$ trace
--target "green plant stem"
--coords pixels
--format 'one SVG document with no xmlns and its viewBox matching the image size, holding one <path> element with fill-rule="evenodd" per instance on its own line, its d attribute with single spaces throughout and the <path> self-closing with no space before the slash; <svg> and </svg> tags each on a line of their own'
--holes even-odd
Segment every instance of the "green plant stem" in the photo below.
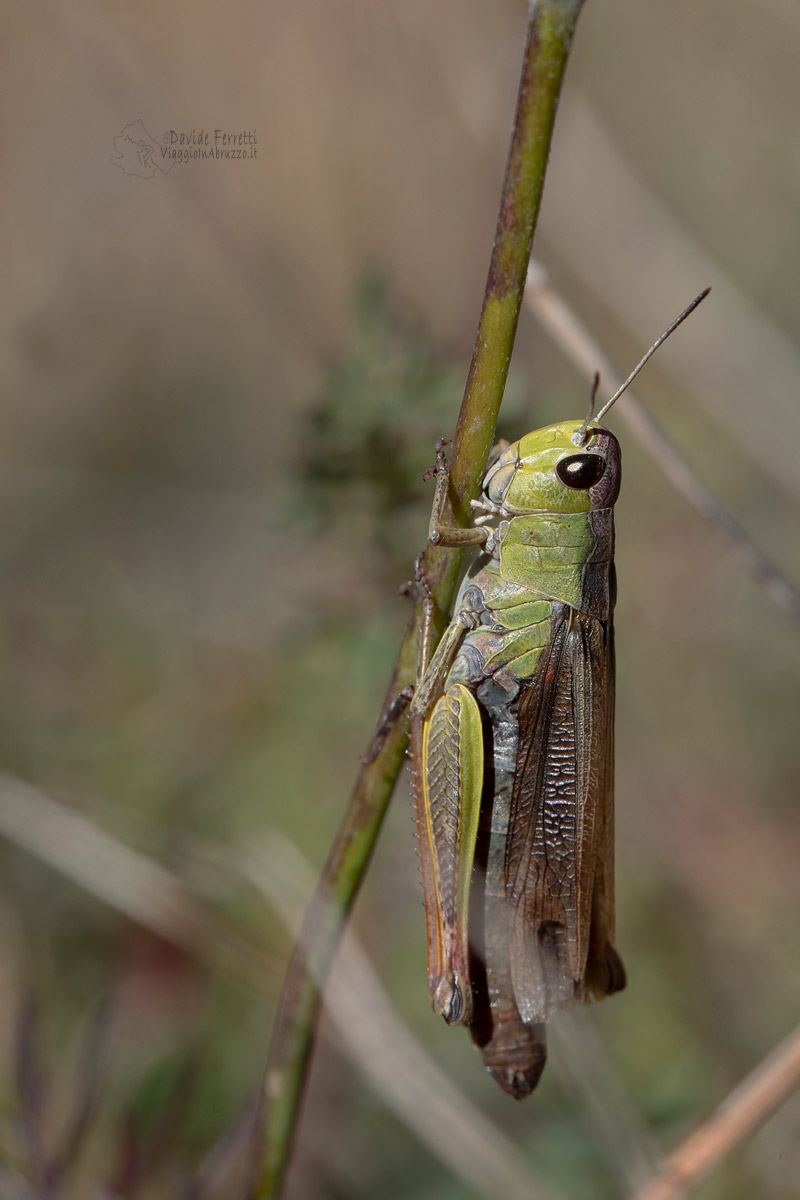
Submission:
<svg viewBox="0 0 800 1200">
<path fill-rule="evenodd" d="M 562 80 L 582 0 L 540 0 L 531 7 L 515 117 L 485 295 L 467 382 L 451 451 L 449 503 L 455 522 L 468 524 L 471 500 L 477 495 L 493 437 L 513 347 Z M 363 878 L 409 744 L 404 721 L 396 720 L 381 742 L 380 752 L 362 763 L 350 801 L 308 911 L 286 977 L 272 1041 L 265 1082 L 265 1154 L 258 1198 L 268 1200 L 280 1195 L 299 1118 L 321 1000 L 320 989 L 328 973 L 342 929 Z M 454 596 L 463 552 L 431 547 L 426 556 L 425 573 L 436 603 L 439 630 Z M 393 701 L 415 678 L 424 607 L 419 601 L 405 634 L 387 693 L 380 724 L 385 724 Z"/>
</svg>

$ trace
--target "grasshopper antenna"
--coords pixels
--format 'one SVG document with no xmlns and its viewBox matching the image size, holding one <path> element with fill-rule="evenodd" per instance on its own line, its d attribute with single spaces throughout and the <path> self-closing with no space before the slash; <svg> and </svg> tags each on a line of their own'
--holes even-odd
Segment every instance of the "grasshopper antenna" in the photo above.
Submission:
<svg viewBox="0 0 800 1200">
<path fill-rule="evenodd" d="M 594 419 L 599 422 L 636 377 L 650 358 L 663 343 L 709 294 L 711 287 L 706 287 L 665 330 L 654 343 L 633 370 L 622 385 L 600 410 Z M 574 439 L 576 443 L 581 443 L 585 440 L 586 432 L 592 411 Z M 592 395 L 592 401 L 596 390 L 596 383 Z"/>
<path fill-rule="evenodd" d="M 593 417 L 595 400 L 600 381 L 600 375 L 597 371 L 594 376 L 590 395 L 589 408 L 585 419 L 582 425 L 572 439 L 577 444 L 583 444 L 586 439 L 586 432 L 589 424 Z"/>
</svg>

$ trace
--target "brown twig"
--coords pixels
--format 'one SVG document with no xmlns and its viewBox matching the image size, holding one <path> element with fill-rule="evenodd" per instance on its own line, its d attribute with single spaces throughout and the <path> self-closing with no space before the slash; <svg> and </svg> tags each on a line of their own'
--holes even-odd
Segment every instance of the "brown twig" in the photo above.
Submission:
<svg viewBox="0 0 800 1200">
<path fill-rule="evenodd" d="M 635 1196 L 635 1200 L 676 1200 L 704 1178 L 722 1159 L 756 1130 L 785 1100 L 800 1083 L 800 1025 L 726 1098 L 713 1114 L 672 1153 L 659 1173 Z"/>
<path fill-rule="evenodd" d="M 633 393 L 629 389 L 619 400 L 615 408 L 631 431 L 674 487 L 718 534 L 724 537 L 740 565 L 762 588 L 772 601 L 795 621 L 800 623 L 800 594 L 747 533 L 728 509 L 708 490 Z M 596 342 L 571 308 L 549 285 L 542 267 L 536 264 L 531 267 L 525 297 L 526 304 L 562 349 L 589 379 L 599 370 L 609 389 L 615 391 L 621 381 Z"/>
</svg>

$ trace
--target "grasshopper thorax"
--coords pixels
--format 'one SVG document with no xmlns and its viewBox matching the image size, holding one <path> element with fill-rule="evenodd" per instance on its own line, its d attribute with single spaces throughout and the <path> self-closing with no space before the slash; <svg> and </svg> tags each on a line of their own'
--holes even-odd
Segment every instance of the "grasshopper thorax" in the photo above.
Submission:
<svg viewBox="0 0 800 1200">
<path fill-rule="evenodd" d="M 483 482 L 483 492 L 489 506 L 509 517 L 537 512 L 576 513 L 613 506 L 619 493 L 621 474 L 620 446 L 613 432 L 590 422 L 581 443 L 574 440 L 585 424 L 580 421 L 570 421 L 546 427 L 530 433 L 505 448 L 489 468 Z"/>
</svg>

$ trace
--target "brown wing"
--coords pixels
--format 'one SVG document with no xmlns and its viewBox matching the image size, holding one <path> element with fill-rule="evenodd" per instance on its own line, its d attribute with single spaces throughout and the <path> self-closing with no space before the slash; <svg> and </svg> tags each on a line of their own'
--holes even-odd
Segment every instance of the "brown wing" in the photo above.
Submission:
<svg viewBox="0 0 800 1200">
<path fill-rule="evenodd" d="M 540 1021 L 588 994 L 601 996 L 624 986 L 624 971 L 614 948 L 613 859 L 613 741 L 614 661 L 612 625 L 559 605 L 554 614 L 551 640 L 538 665 L 537 672 L 518 702 L 519 741 L 505 864 L 507 894 L 511 907 L 511 965 L 516 1002 L 525 1023 Z"/>
</svg>

